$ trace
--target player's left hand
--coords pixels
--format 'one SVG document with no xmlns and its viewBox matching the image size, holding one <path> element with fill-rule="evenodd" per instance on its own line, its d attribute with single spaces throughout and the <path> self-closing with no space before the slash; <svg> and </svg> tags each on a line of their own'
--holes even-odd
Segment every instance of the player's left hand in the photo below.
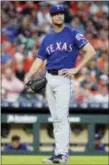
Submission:
<svg viewBox="0 0 109 165">
<path fill-rule="evenodd" d="M 59 75 L 64 75 L 65 77 L 68 76 L 72 76 L 78 73 L 79 70 L 76 68 L 72 68 L 74 69 L 63 69 L 59 71 Z"/>
</svg>

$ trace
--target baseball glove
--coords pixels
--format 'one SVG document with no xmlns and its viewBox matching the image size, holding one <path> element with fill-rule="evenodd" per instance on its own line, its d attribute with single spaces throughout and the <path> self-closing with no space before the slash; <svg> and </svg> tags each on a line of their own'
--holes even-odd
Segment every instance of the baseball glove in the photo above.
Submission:
<svg viewBox="0 0 109 165">
<path fill-rule="evenodd" d="M 46 85 L 47 81 L 45 75 L 44 77 L 40 76 L 36 77 L 36 79 L 28 81 L 27 85 L 26 83 L 27 88 L 29 88 L 36 93 L 41 93 L 44 89 Z"/>
</svg>

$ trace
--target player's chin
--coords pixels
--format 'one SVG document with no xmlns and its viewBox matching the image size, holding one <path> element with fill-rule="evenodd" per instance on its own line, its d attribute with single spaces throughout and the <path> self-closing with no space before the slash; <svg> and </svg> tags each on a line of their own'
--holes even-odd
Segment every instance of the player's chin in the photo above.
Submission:
<svg viewBox="0 0 109 165">
<path fill-rule="evenodd" d="M 63 24 L 63 22 L 56 22 L 55 25 L 58 26 L 62 26 Z"/>
</svg>

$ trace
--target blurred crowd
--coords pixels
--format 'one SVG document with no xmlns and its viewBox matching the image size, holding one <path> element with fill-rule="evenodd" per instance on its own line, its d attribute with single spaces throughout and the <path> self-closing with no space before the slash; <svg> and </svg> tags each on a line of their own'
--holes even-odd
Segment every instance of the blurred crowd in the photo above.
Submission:
<svg viewBox="0 0 109 165">
<path fill-rule="evenodd" d="M 37 58 L 37 52 L 44 37 L 52 28 L 51 20 L 49 13 L 49 9 L 52 4 L 57 3 L 54 1 L 49 2 L 39 1 L 41 2 L 35 1 L 19 1 L 13 2 L 7 1 L 3 1 L 2 4 L 1 14 L 2 14 L 1 20 L 2 26 L 2 34 L 1 38 L 2 42 L 2 55 L 1 59 L 2 79 L 2 100 L 4 101 L 13 102 L 19 99 L 19 96 L 23 95 L 23 97 L 27 92 L 24 85 L 24 77 L 26 73 L 27 73 L 35 58 Z M 108 86 L 109 82 L 108 75 L 109 77 L 108 68 L 108 48 L 109 40 L 108 42 L 109 33 L 108 35 L 109 23 L 108 2 L 99 1 L 85 2 L 65 1 L 67 2 L 63 2 L 66 8 L 65 23 L 80 30 L 94 47 L 96 51 L 96 56 L 74 77 L 72 89 L 74 94 L 72 98 L 74 102 L 98 102 L 96 103 L 108 102 Z M 83 56 L 83 52 L 80 52 L 78 56 L 77 63 L 78 64 Z"/>
</svg>

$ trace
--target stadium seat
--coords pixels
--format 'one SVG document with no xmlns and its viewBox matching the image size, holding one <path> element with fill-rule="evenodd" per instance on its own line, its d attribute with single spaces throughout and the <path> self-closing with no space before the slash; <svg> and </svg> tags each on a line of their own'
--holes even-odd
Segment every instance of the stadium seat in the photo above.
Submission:
<svg viewBox="0 0 109 165">
<path fill-rule="evenodd" d="M 106 152 L 109 152 L 109 145 L 105 147 Z"/>
<path fill-rule="evenodd" d="M 79 133 L 81 134 L 76 135 L 75 133 L 71 131 L 71 138 L 70 139 L 71 143 L 80 143 L 84 144 L 82 143 L 86 144 L 88 141 L 88 132 L 86 128 L 84 129 Z"/>
<path fill-rule="evenodd" d="M 11 137 L 14 135 L 20 135 L 21 139 L 21 142 L 24 143 L 32 143 L 33 141 L 33 135 L 31 134 L 27 134 L 26 131 L 25 132 L 20 124 L 18 125 L 11 126 L 13 127 L 10 129 L 10 133 L 9 134 L 6 138 L 2 138 L 2 143 L 10 143 L 11 141 Z"/>
<path fill-rule="evenodd" d="M 70 151 L 75 152 L 84 152 L 86 148 L 84 147 L 86 146 L 75 146 L 77 147 L 73 146 L 71 148 L 70 146 Z"/>
<path fill-rule="evenodd" d="M 48 136 L 47 127 L 43 125 L 42 124 L 40 131 L 40 143 L 46 143 L 44 142 L 49 143 L 54 143 L 55 142 L 54 138 L 50 138 L 49 134 Z"/>
<path fill-rule="evenodd" d="M 51 151 L 49 152 L 53 151 L 54 147 L 52 146 L 41 146 L 40 149 L 40 151 L 44 152 L 44 151 L 48 152 L 46 151 Z"/>
<path fill-rule="evenodd" d="M 107 126 L 103 137 L 101 141 L 104 145 L 105 144 L 108 143 L 109 145 L 109 127 Z"/>
</svg>

